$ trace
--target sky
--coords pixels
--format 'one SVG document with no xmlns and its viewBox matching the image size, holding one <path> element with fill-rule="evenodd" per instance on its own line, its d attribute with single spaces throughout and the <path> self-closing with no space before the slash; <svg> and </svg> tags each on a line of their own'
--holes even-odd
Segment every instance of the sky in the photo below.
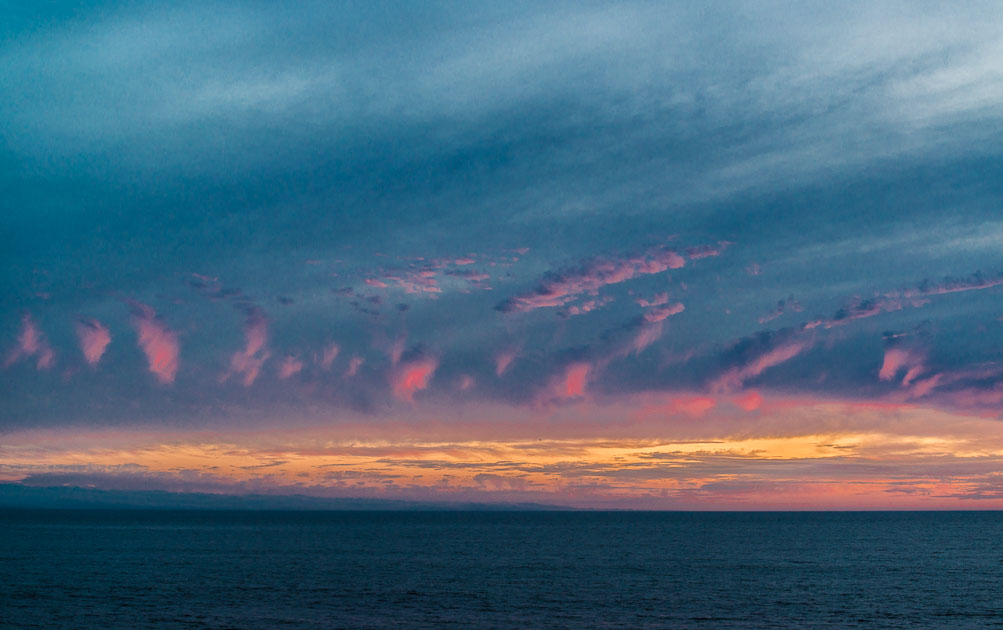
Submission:
<svg viewBox="0 0 1003 630">
<path fill-rule="evenodd" d="M 497 503 L 534 502 L 573 507 L 647 509 L 1003 509 L 1003 17 L 996 3 L 865 2 L 570 3 L 220 2 L 4 2 L 0 48 L 0 481 L 29 486 Z"/>
</svg>

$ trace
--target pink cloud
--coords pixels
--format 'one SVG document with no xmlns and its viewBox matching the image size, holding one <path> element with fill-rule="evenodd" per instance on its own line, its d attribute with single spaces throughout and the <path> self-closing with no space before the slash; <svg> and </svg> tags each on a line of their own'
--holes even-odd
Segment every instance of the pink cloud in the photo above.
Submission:
<svg viewBox="0 0 1003 630">
<path fill-rule="evenodd" d="M 716 247 L 715 246 L 705 245 L 689 248 L 685 251 L 689 259 L 693 260 L 717 256 L 721 254 L 727 247 L 734 244 L 728 241 L 719 241 Z"/>
<path fill-rule="evenodd" d="M 55 357 L 53 349 L 49 345 L 44 335 L 36 326 L 30 314 L 26 313 L 22 316 L 22 329 L 18 339 L 18 345 L 8 356 L 4 365 L 8 366 L 18 361 L 23 357 L 36 357 L 36 369 L 41 370 L 48 369 L 53 365 Z"/>
<path fill-rule="evenodd" d="M 287 379 L 299 373 L 303 369 L 304 365 L 301 360 L 294 356 L 286 356 L 280 365 L 278 374 L 280 379 Z"/>
<path fill-rule="evenodd" d="M 265 346 L 267 339 L 267 319 L 261 311 L 255 308 L 247 310 L 247 319 L 244 326 L 245 348 L 237 352 L 231 357 L 229 373 L 224 375 L 223 380 L 227 379 L 231 374 L 238 374 L 243 375 L 242 383 L 246 387 L 254 383 L 263 365 L 270 355 Z"/>
<path fill-rule="evenodd" d="M 389 285 L 379 280 L 371 278 L 366 278 L 364 281 L 367 285 L 379 288 L 388 288 Z"/>
<path fill-rule="evenodd" d="M 391 345 L 389 349 L 389 355 L 392 365 L 396 366 L 400 361 L 404 351 L 406 340 L 405 336 L 400 336 Z"/>
<path fill-rule="evenodd" d="M 681 303 L 667 304 L 650 308 L 644 312 L 643 316 L 644 320 L 650 323 L 659 322 L 670 316 L 681 313 L 685 310 L 685 306 Z"/>
<path fill-rule="evenodd" d="M 358 372 L 360 368 L 366 360 L 358 356 L 353 356 L 349 362 L 349 366 L 345 374 L 346 377 L 351 377 L 355 376 Z"/>
<path fill-rule="evenodd" d="M 497 305 L 497 310 L 504 312 L 524 312 L 539 308 L 563 306 L 583 294 L 596 295 L 602 287 L 620 283 L 644 275 L 656 274 L 671 269 L 676 269 L 685 266 L 684 258 L 673 251 L 663 248 L 657 248 L 642 256 L 623 258 L 599 258 L 587 260 L 578 268 L 547 274 L 533 290 L 512 297 Z"/>
<path fill-rule="evenodd" d="M 507 370 L 516 357 L 518 351 L 512 350 L 500 352 L 495 358 L 496 366 L 496 376 L 501 377 Z"/>
<path fill-rule="evenodd" d="M 934 389 L 939 385 L 942 384 L 943 376 L 942 374 L 936 374 L 928 378 L 918 381 L 908 390 L 908 398 L 921 398 L 928 395 Z"/>
<path fill-rule="evenodd" d="M 659 339 L 663 331 L 663 327 L 662 322 L 644 324 L 640 326 L 637 333 L 632 340 L 627 354 L 632 351 L 636 354 L 639 354 Z"/>
<path fill-rule="evenodd" d="M 331 343 L 328 347 L 324 349 L 319 362 L 320 366 L 325 370 L 329 369 L 340 352 L 340 347 L 335 343 Z"/>
<path fill-rule="evenodd" d="M 643 307 L 659 306 L 667 303 L 669 299 L 669 296 L 667 292 L 663 292 L 654 295 L 651 300 L 640 298 L 636 300 L 637 304 Z"/>
<path fill-rule="evenodd" d="M 99 362 L 111 340 L 109 329 L 95 319 L 81 318 L 77 323 L 76 330 L 85 359 L 91 365 L 95 365 Z"/>
<path fill-rule="evenodd" d="M 885 351 L 883 362 L 879 372 L 879 379 L 886 381 L 894 379 L 901 369 L 908 369 L 903 380 L 903 385 L 907 386 L 920 374 L 924 371 L 923 358 L 917 351 L 900 348 L 890 348 Z"/>
<path fill-rule="evenodd" d="M 414 393 L 426 389 L 438 366 L 438 360 L 432 357 L 423 357 L 402 363 L 392 374 L 392 389 L 394 396 L 401 400 L 412 402 Z"/>
<path fill-rule="evenodd" d="M 179 364 L 179 346 L 176 335 L 173 331 L 166 327 L 151 307 L 137 302 L 131 302 L 133 309 L 132 323 L 139 336 L 138 341 L 140 347 L 147 357 L 149 369 L 161 383 L 170 383 L 174 381 Z"/>
<path fill-rule="evenodd" d="M 422 269 L 417 271 L 410 271 L 400 275 L 385 275 L 384 279 L 391 282 L 401 289 L 410 294 L 418 294 L 425 293 L 438 294 L 443 292 L 436 281 L 437 272 L 432 269 Z"/>
<path fill-rule="evenodd" d="M 579 305 L 571 305 L 561 310 L 560 315 L 567 317 L 580 315 L 597 310 L 609 302 L 613 301 L 613 297 L 608 296 L 600 298 L 585 301 Z"/>
<path fill-rule="evenodd" d="M 753 411 L 758 409 L 762 405 L 763 399 L 761 395 L 756 390 L 749 390 L 749 391 L 739 396 L 734 397 L 732 401 L 736 406 L 746 411 Z"/>
<path fill-rule="evenodd" d="M 793 358 L 810 346 L 807 342 L 793 341 L 778 346 L 761 355 L 755 359 L 742 366 L 728 370 L 712 383 L 711 388 L 715 391 L 730 390 L 740 388 L 745 381 L 759 375 L 767 369 L 785 362 Z"/>
<path fill-rule="evenodd" d="M 774 309 L 765 315 L 759 318 L 759 323 L 766 323 L 775 319 L 789 312 L 802 312 L 803 308 L 796 298 L 792 294 L 789 297 L 778 301 Z"/>
<path fill-rule="evenodd" d="M 475 385 L 475 381 L 473 377 L 466 374 L 461 376 L 458 383 L 458 388 L 462 391 L 468 391 Z"/>
<path fill-rule="evenodd" d="M 642 407 L 636 412 L 636 416 L 642 420 L 653 416 L 657 417 L 683 415 L 695 418 L 703 417 L 706 413 L 715 407 L 717 403 L 716 398 L 698 395 L 688 395 L 671 397 L 666 403 L 649 404 Z"/>
<path fill-rule="evenodd" d="M 694 417 L 701 417 L 716 406 L 716 401 L 713 397 L 697 396 L 691 397 L 675 398 L 672 403 L 676 411 Z"/>
<path fill-rule="evenodd" d="M 582 397 L 586 395 L 588 382 L 591 375 L 592 367 L 589 363 L 581 362 L 569 365 L 561 378 L 552 389 L 552 392 L 555 397 L 565 399 Z"/>
<path fill-rule="evenodd" d="M 910 399 L 925 397 L 932 393 L 934 389 L 967 381 L 981 381 L 997 378 L 1003 369 L 1003 367 L 992 364 L 988 364 L 967 369 L 941 372 L 924 379 L 915 381 L 907 390 L 906 397 Z M 946 399 L 951 399 L 952 393 L 944 394 Z M 903 385 L 909 385 L 903 381 Z"/>
<path fill-rule="evenodd" d="M 809 329 L 821 326 L 829 328 L 843 325 L 855 320 L 875 316 L 883 313 L 898 311 L 908 307 L 919 308 L 929 303 L 929 297 L 953 293 L 987 289 L 1003 285 L 1003 276 L 985 277 L 979 271 L 965 278 L 947 278 L 939 283 L 927 280 L 914 289 L 887 292 L 867 299 L 855 298 L 837 312 L 832 318 L 815 320 L 804 324 L 803 328 Z"/>
<path fill-rule="evenodd" d="M 1003 285 L 1003 276 L 985 277 L 980 271 L 964 278 L 946 278 L 940 283 L 925 281 L 916 289 L 904 293 L 905 297 L 940 295 L 951 293 L 975 290 L 982 290 Z"/>
</svg>

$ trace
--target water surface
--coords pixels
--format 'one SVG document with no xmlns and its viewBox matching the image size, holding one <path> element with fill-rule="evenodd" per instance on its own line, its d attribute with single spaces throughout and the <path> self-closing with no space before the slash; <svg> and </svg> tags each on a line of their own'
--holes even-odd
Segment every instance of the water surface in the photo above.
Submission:
<svg viewBox="0 0 1003 630">
<path fill-rule="evenodd" d="M 1003 512 L 882 513 L 413 512 L 279 512 L 0 510 L 0 622 L 15 628 L 166 628 L 567 627 L 776 628 L 780 627 L 955 628 L 1003 627 Z"/>
</svg>

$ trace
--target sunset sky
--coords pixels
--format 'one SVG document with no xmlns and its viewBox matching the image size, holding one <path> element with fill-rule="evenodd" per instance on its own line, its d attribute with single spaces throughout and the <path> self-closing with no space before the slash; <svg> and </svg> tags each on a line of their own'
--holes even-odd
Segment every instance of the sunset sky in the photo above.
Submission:
<svg viewBox="0 0 1003 630">
<path fill-rule="evenodd" d="M 498 503 L 527 502 L 590 508 L 704 509 L 1003 508 L 1003 16 L 999 4 L 873 3 L 303 3 L 201 2 L 16 3 L 0 26 L 0 481 L 30 486 Z"/>
</svg>

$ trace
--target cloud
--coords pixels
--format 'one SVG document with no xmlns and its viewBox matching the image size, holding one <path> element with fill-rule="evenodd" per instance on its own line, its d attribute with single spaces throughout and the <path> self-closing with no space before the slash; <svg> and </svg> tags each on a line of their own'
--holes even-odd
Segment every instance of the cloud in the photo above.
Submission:
<svg viewBox="0 0 1003 630">
<path fill-rule="evenodd" d="M 925 370 L 923 363 L 924 357 L 920 352 L 914 349 L 893 347 L 885 350 L 882 366 L 879 371 L 879 379 L 885 381 L 893 380 L 901 369 L 907 369 L 906 373 L 901 383 L 906 386 Z"/>
<path fill-rule="evenodd" d="M 391 385 L 394 396 L 401 400 L 412 402 L 414 394 L 427 388 L 439 364 L 438 359 L 425 353 L 418 348 L 409 352 L 415 357 L 402 360 L 391 372 Z"/>
<path fill-rule="evenodd" d="M 745 381 L 758 376 L 768 369 L 781 364 L 797 356 L 812 345 L 809 341 L 792 337 L 788 331 L 759 335 L 742 340 L 732 352 L 741 358 L 739 365 L 726 370 L 711 382 L 711 391 L 729 391 L 741 388 Z M 743 358 L 749 354 L 753 354 L 752 358 Z"/>
<path fill-rule="evenodd" d="M 406 337 L 402 335 L 395 339 L 391 344 L 388 351 L 388 354 L 391 361 L 391 365 L 395 366 L 398 365 L 405 350 Z"/>
<path fill-rule="evenodd" d="M 18 337 L 18 344 L 10 353 L 4 363 L 5 367 L 14 364 L 22 358 L 36 357 L 36 369 L 41 370 L 49 369 L 54 364 L 55 354 L 44 334 L 39 330 L 30 314 L 26 313 L 21 318 L 21 331 Z"/>
<path fill-rule="evenodd" d="M 176 334 L 164 324 L 154 310 L 150 306 L 134 301 L 129 301 L 132 312 L 132 323 L 138 334 L 138 342 L 140 347 L 146 355 L 149 369 L 161 383 L 173 383 L 179 366 L 179 346 Z"/>
<path fill-rule="evenodd" d="M 365 363 L 365 359 L 361 357 L 357 356 L 353 356 L 349 361 L 349 366 L 345 374 L 346 377 L 353 377 L 357 375 L 360 368 Z"/>
<path fill-rule="evenodd" d="M 518 355 L 518 350 L 506 350 L 498 353 L 495 357 L 495 362 L 496 368 L 495 370 L 496 376 L 501 377 L 508 369 L 511 364 Z"/>
<path fill-rule="evenodd" d="M 551 384 L 548 394 L 553 398 L 560 399 L 572 399 L 584 397 L 587 393 L 588 384 L 593 372 L 593 366 L 587 362 L 576 362 L 568 365 L 561 376 Z"/>
<path fill-rule="evenodd" d="M 545 275 L 535 289 L 509 298 L 498 304 L 495 309 L 505 313 L 530 311 L 534 309 L 564 306 L 582 294 L 596 295 L 600 289 L 606 286 L 621 283 L 640 276 L 660 273 L 666 270 L 679 268 L 685 265 L 683 257 L 668 248 L 660 247 L 648 251 L 645 255 L 629 257 L 596 258 L 588 259 L 578 266 Z"/>
<path fill-rule="evenodd" d="M 80 318 L 77 322 L 76 329 L 82 352 L 88 364 L 95 365 L 99 362 L 111 340 L 109 329 L 96 319 L 86 318 Z"/>
<path fill-rule="evenodd" d="M 980 270 L 968 276 L 960 278 L 948 277 L 939 282 L 926 280 L 914 290 L 905 292 L 906 297 L 940 295 L 953 293 L 987 289 L 1003 285 L 1003 273 L 987 277 Z"/>
<path fill-rule="evenodd" d="M 789 312 L 802 312 L 803 308 L 796 298 L 792 294 L 790 296 L 777 302 L 776 306 L 773 310 L 759 318 L 759 323 L 767 323 Z"/>
<path fill-rule="evenodd" d="M 705 245 L 687 248 L 685 253 L 690 260 L 695 260 L 705 258 L 718 256 L 729 246 L 733 244 L 733 243 L 726 241 L 721 241 L 715 246 Z"/>
<path fill-rule="evenodd" d="M 248 305 L 243 308 L 246 316 L 244 328 L 245 345 L 244 349 L 233 354 L 230 361 L 229 371 L 222 377 L 225 382 L 231 375 L 243 375 L 242 383 L 246 387 L 252 385 L 258 376 L 263 365 L 270 356 L 270 352 L 266 349 L 268 320 L 262 311 L 252 305 Z"/>
<path fill-rule="evenodd" d="M 630 344 L 629 351 L 639 354 L 659 339 L 663 331 L 663 325 L 661 321 L 657 321 L 654 323 L 644 323 L 636 328 L 638 329 Z"/>
<path fill-rule="evenodd" d="M 684 396 L 673 396 L 666 402 L 646 405 L 640 408 L 635 414 L 638 418 L 643 419 L 654 417 L 667 417 L 683 415 L 693 418 L 701 418 L 717 406 L 716 398 L 700 395 L 686 395 Z"/>
<path fill-rule="evenodd" d="M 808 329 L 822 326 L 829 328 L 843 325 L 855 320 L 874 316 L 884 313 L 898 311 L 908 307 L 922 307 L 929 303 L 929 297 L 955 293 L 988 289 L 1003 285 L 1003 274 L 987 277 L 980 270 L 968 276 L 961 278 L 947 277 L 940 281 L 925 280 L 916 287 L 900 291 L 893 291 L 881 294 L 865 299 L 854 297 L 831 318 L 814 320 L 805 324 L 804 328 Z"/>
<path fill-rule="evenodd" d="M 763 398 L 756 390 L 749 390 L 743 394 L 732 398 L 732 402 L 738 407 L 746 411 L 753 411 L 759 409 L 763 402 Z"/>
<path fill-rule="evenodd" d="M 635 301 L 642 307 L 660 306 L 666 304 L 669 299 L 668 292 L 656 293 L 650 300 L 644 298 L 640 298 Z"/>
<path fill-rule="evenodd" d="M 280 364 L 278 371 L 278 375 L 280 379 L 287 379 L 299 373 L 303 369 L 304 365 L 300 359 L 294 356 L 286 356 Z"/>
<path fill-rule="evenodd" d="M 325 370 L 329 369 L 339 354 L 340 352 L 340 347 L 337 343 L 332 343 L 324 349 L 319 361 L 320 367 Z"/>
<path fill-rule="evenodd" d="M 685 310 L 685 306 L 681 303 L 675 303 L 652 307 L 646 310 L 642 316 L 646 322 L 651 323 L 660 322 L 670 316 L 681 313 Z"/>
</svg>

